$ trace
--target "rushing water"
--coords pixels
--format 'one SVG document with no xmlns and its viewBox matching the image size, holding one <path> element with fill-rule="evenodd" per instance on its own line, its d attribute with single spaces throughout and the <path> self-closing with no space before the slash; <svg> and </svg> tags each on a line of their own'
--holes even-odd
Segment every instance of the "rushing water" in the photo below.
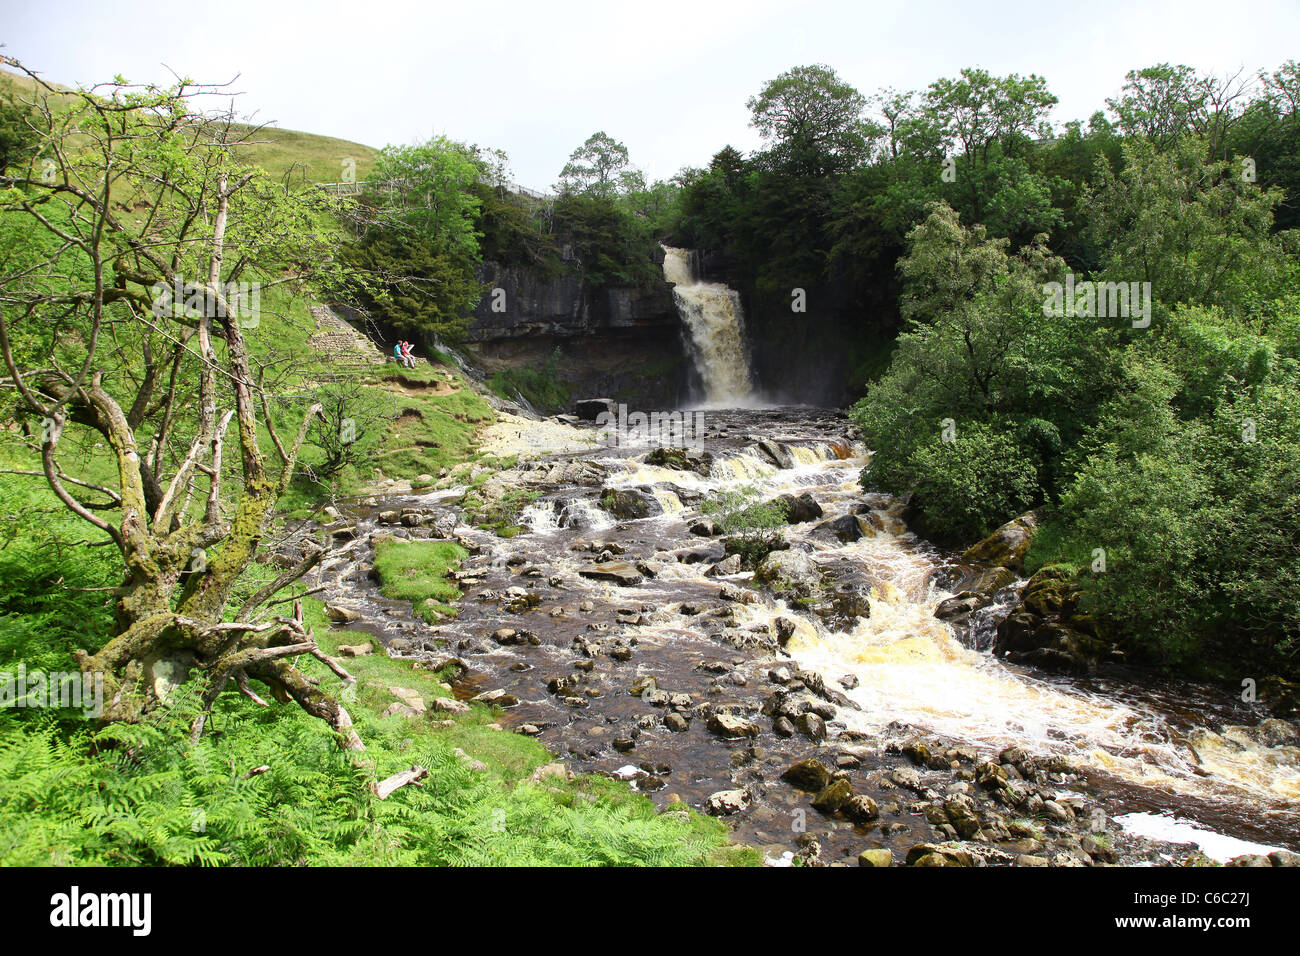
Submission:
<svg viewBox="0 0 1300 956">
<path fill-rule="evenodd" d="M 832 682 L 851 674 L 857 683 L 845 692 L 858 709 L 842 707 L 837 718 L 883 754 L 887 743 L 918 730 L 989 754 L 1014 744 L 1038 755 L 1063 755 L 1086 772 L 1090 797 L 1134 830 L 1236 849 L 1258 845 L 1300 848 L 1300 747 L 1265 745 L 1230 726 L 1256 724 L 1263 715 L 1216 689 L 1116 672 L 1085 679 L 1053 676 L 1005 663 L 988 653 L 989 634 L 1014 597 L 1014 585 L 970 628 L 956 628 L 934 617 L 935 607 L 967 568 L 913 536 L 901 519 L 902 502 L 882 494 L 865 494 L 858 482 L 867 451 L 843 440 L 843 419 L 813 409 L 710 411 L 707 447 L 715 458 L 709 476 L 646 463 L 643 448 L 609 448 L 561 459 L 520 475 L 521 482 L 579 460 L 600 471 L 599 484 L 534 483 L 545 492 L 521 517 L 529 532 L 507 541 L 485 532 L 461 530 L 463 539 L 482 550 L 466 567 L 492 589 L 528 581 L 545 593 L 547 580 L 558 589 L 534 614 L 520 618 L 478 598 L 470 579 L 460 617 L 436 629 L 450 647 L 470 647 L 501 624 L 530 627 L 545 638 L 524 662 L 513 649 L 492 648 L 487 659 L 500 662 L 490 681 L 524 700 L 514 717 L 549 727 L 543 739 L 558 751 L 580 754 L 592 769 L 623 773 L 630 765 L 624 755 L 592 744 L 604 721 L 630 721 L 647 710 L 623 691 L 629 678 L 610 676 L 600 720 L 566 711 L 538 682 L 572 662 L 569 640 L 586 626 L 571 619 L 574 602 L 587 597 L 599 611 L 639 608 L 635 673 L 653 674 L 673 689 L 692 689 L 701 662 L 728 652 L 718 639 L 766 631 L 781 617 L 796 623 L 783 653 Z M 839 588 L 869 593 L 870 615 L 837 627 L 762 590 L 756 603 L 733 605 L 725 627 L 687 604 L 717 598 L 719 583 L 747 583 L 748 573 L 721 579 L 706 575 L 714 560 L 697 560 L 684 552 L 717 545 L 690 533 L 703 495 L 748 485 L 764 496 L 810 493 L 824 511 L 821 519 L 788 528 L 790 546 L 805 551 Z M 670 784 L 690 799 L 733 784 L 731 769 L 711 748 L 707 735 L 659 733 L 638 743 L 637 754 L 657 754 L 686 775 Z M 580 575 L 593 559 L 585 543 L 595 537 L 653 565 L 654 574 L 634 586 L 620 587 Z M 637 520 L 618 520 L 600 505 L 609 488 L 638 489 L 657 501 L 659 514 Z M 845 544 L 817 524 L 854 514 L 865 536 Z M 775 437 L 790 460 L 780 468 L 755 442 Z M 759 659 L 740 670 L 761 681 L 769 665 Z M 763 840 L 758 821 L 741 838 Z M 532 578 L 516 576 L 532 562 L 541 570 Z M 609 633 L 621 634 L 619 617 Z"/>
<path fill-rule="evenodd" d="M 848 544 L 810 533 L 810 526 L 794 526 L 790 537 L 825 567 L 848 563 L 865 576 L 872 612 L 846 631 L 832 631 L 816 618 L 795 615 L 799 630 L 786 649 L 797 662 L 830 678 L 852 673 L 860 683 L 847 693 L 862 709 L 841 714 L 850 727 L 879 737 L 891 723 L 900 722 L 993 750 L 1018 744 L 1038 753 L 1065 755 L 1123 793 L 1134 807 L 1166 807 L 1171 798 L 1183 798 L 1182 809 L 1214 830 L 1234 830 L 1253 838 L 1293 843 L 1300 816 L 1300 751 L 1293 747 L 1263 747 L 1246 740 L 1226 740 L 1207 730 L 1233 708 L 1220 691 L 1186 685 L 1165 696 L 1124 680 L 1076 681 L 1011 666 L 971 646 L 970 638 L 934 616 L 935 605 L 952 594 L 938 584 L 945 558 L 910 533 L 900 518 L 901 502 L 877 495 L 875 533 Z M 661 489 L 668 484 L 704 492 L 742 483 L 754 484 L 765 495 L 812 493 L 830 520 L 850 512 L 864 497 L 857 480 L 866 458 L 839 459 L 826 443 L 788 444 L 796 467 L 780 470 L 749 450 L 720 459 L 710 478 L 617 460 L 611 466 L 624 471 L 615 484 Z M 744 606 L 741 626 L 766 624 L 790 610 L 781 601 Z M 1235 716 L 1252 723 L 1246 710 Z"/>
<path fill-rule="evenodd" d="M 673 285 L 673 295 L 683 324 L 687 346 L 704 387 L 703 406 L 721 408 L 747 404 L 754 390 L 744 329 L 743 312 L 738 293 L 723 284 L 699 281 L 694 274 L 689 250 L 664 246 L 665 258 L 663 269 L 666 281 Z"/>
</svg>

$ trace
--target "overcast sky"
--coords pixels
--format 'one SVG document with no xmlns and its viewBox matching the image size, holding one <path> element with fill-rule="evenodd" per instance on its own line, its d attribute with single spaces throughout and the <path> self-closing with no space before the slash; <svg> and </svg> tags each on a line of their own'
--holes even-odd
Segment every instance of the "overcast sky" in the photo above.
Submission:
<svg viewBox="0 0 1300 956">
<path fill-rule="evenodd" d="M 917 90 L 968 65 L 999 73 L 1039 73 L 1060 100 L 1053 120 L 1084 119 L 1120 89 L 1126 71 L 1168 60 L 1216 73 L 1276 66 L 1300 54 L 1300 4 L 1294 0 L 1044 3 L 958 2 L 903 0 L 885 3 L 820 0 L 660 0 L 654 3 L 580 2 L 400 2 L 227 0 L 213 6 L 158 0 L 133 4 L 62 0 L 58 4 L 0 0 L 0 38 L 9 53 L 57 83 L 92 83 L 120 73 L 133 81 L 167 81 L 168 67 L 202 82 L 226 81 L 238 73 L 242 109 L 283 126 L 382 146 L 440 134 L 508 151 L 514 179 L 533 188 L 549 189 L 571 150 L 598 128 L 624 142 L 649 179 L 668 178 L 684 165 L 701 166 L 726 143 L 747 151 L 759 145 L 744 104 L 769 79 L 797 64 L 827 63 L 866 95 L 885 87 Z"/>
</svg>

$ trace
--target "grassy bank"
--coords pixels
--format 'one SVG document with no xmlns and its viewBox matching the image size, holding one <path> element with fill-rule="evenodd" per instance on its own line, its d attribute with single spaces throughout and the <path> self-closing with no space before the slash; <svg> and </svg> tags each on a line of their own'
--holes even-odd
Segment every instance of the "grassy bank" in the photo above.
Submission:
<svg viewBox="0 0 1300 956">
<path fill-rule="evenodd" d="M 652 801 L 607 778 L 536 772 L 555 760 L 537 741 L 497 727 L 491 710 L 477 703 L 440 713 L 434 701 L 452 697 L 444 677 L 379 653 L 343 661 L 357 682 L 347 704 L 367 750 L 360 754 L 341 751 L 328 728 L 290 703 L 260 707 L 233 693 L 222 696 L 205 734 L 196 744 L 188 739 L 200 682 L 183 685 L 145 724 L 100 728 L 74 710 L 0 708 L 0 865 L 351 865 L 474 865 L 699 864 L 756 862 L 755 852 L 729 845 L 725 825 L 676 805 L 658 813 Z M 9 585 L 0 601 L 0 670 L 73 671 L 72 649 L 101 642 L 111 624 L 104 591 L 116 575 L 112 556 L 99 548 L 58 549 L 50 537 L 20 529 L 0 552 L 0 575 Z M 327 654 L 336 654 L 339 642 L 356 643 L 357 634 L 329 630 L 321 603 L 305 598 L 305 613 Z M 371 788 L 375 782 L 418 764 L 429 777 L 380 801 Z M 425 713 L 383 716 L 391 704 L 418 698 Z M 338 681 L 315 661 L 305 666 L 328 687 L 338 689 Z M 261 564 L 243 587 L 251 590 L 271 571 Z M 53 513 L 46 520 L 66 532 L 69 522 Z M 7 478 L 3 490 L 18 495 L 17 478 Z M 23 500 L 38 507 L 39 495 L 27 491 Z M 440 568 L 452 567 L 452 555 L 442 554 Z"/>
</svg>

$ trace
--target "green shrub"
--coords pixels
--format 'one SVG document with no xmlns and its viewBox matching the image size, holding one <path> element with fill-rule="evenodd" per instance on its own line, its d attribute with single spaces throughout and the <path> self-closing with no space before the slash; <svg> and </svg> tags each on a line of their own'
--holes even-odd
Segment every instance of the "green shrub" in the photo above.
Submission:
<svg viewBox="0 0 1300 956">
<path fill-rule="evenodd" d="M 1013 438 L 992 426 L 974 422 L 957 428 L 954 441 L 935 440 L 917 449 L 907 462 L 915 495 L 910 506 L 910 520 L 915 531 L 939 543 L 958 546 L 979 540 L 1002 524 L 1036 504 L 1039 492 L 1036 468 Z"/>
<path fill-rule="evenodd" d="M 755 567 L 768 553 L 785 547 L 783 531 L 786 519 L 786 505 L 782 500 L 760 501 L 758 491 L 750 485 L 732 490 L 721 490 L 705 500 L 701 506 L 702 513 L 716 521 L 723 535 L 727 554 L 738 554 L 746 566 Z"/>
</svg>

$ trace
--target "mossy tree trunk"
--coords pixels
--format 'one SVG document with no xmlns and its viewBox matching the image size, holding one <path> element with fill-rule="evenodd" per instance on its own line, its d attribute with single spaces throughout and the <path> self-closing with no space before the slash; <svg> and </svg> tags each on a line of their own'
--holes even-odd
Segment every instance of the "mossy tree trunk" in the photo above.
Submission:
<svg viewBox="0 0 1300 956">
<path fill-rule="evenodd" d="M 351 677 L 320 651 L 298 609 L 292 616 L 271 614 L 272 598 L 319 564 L 324 550 L 316 547 L 232 612 L 232 593 L 257 555 L 277 502 L 289 485 L 307 430 L 320 406 L 311 406 L 287 442 L 272 419 L 273 399 L 245 341 L 242 310 L 231 285 L 266 276 L 266 285 L 291 281 L 304 289 L 314 263 L 330 262 L 314 202 L 239 164 L 236 149 L 247 140 L 229 115 L 217 119 L 190 111 L 187 100 L 203 90 L 184 82 L 165 92 L 118 87 L 109 92 L 60 94 L 29 73 L 36 85 L 30 116 L 44 161 L 0 176 L 3 211 L 26 217 L 30 242 L 0 274 L 0 351 L 24 411 L 41 422 L 38 471 L 65 507 L 106 536 L 122 555 L 123 581 L 114 594 L 114 632 L 98 650 L 77 652 L 82 669 L 104 675 L 106 720 L 137 720 L 163 692 L 157 673 L 206 673 L 206 706 L 230 683 L 261 704 L 248 680 L 264 683 L 279 700 L 292 700 L 339 731 L 344 746 L 361 748 L 345 709 L 290 662 L 304 653 L 321 659 L 344 681 Z M 68 429 L 81 429 L 112 451 L 118 473 L 111 487 L 91 482 L 65 471 L 58 452 Z M 239 451 L 238 470 L 223 461 L 231 424 Z"/>
</svg>

